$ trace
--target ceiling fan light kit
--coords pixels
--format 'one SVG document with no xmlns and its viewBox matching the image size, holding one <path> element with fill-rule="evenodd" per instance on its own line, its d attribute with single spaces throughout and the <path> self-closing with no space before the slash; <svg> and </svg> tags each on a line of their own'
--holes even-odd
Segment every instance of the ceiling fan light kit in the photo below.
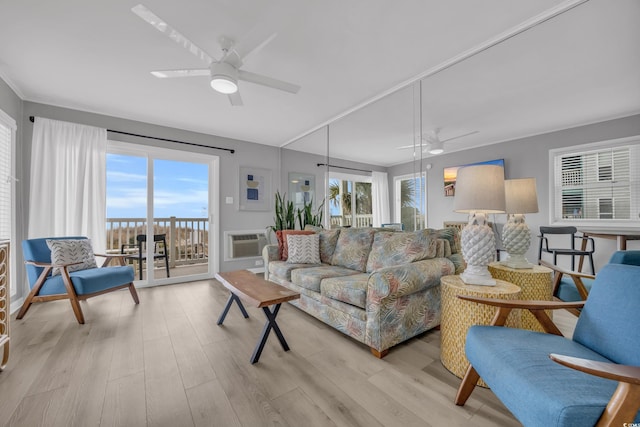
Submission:
<svg viewBox="0 0 640 427">
<path fill-rule="evenodd" d="M 210 84 L 213 89 L 223 94 L 232 94 L 238 91 L 237 77 L 238 73 L 237 69 L 227 63 L 211 63 L 211 80 Z"/>
<path fill-rule="evenodd" d="M 443 142 L 437 139 L 430 143 L 430 146 L 428 150 L 429 153 L 435 155 L 440 154 L 444 152 L 443 143 Z"/>
<path fill-rule="evenodd" d="M 276 34 L 272 34 L 257 44 L 243 45 L 237 48 L 233 39 L 223 36 L 218 39 L 223 54 L 220 59 L 214 58 L 143 5 L 139 4 L 131 9 L 133 13 L 172 40 L 177 43 L 207 64 L 209 68 L 151 71 L 152 75 L 158 78 L 188 77 L 211 76 L 210 85 L 217 92 L 228 95 L 231 105 L 236 106 L 243 105 L 238 86 L 238 79 L 255 84 L 295 94 L 300 90 L 300 86 L 241 69 L 244 58 L 256 52 L 272 41 Z"/>
</svg>

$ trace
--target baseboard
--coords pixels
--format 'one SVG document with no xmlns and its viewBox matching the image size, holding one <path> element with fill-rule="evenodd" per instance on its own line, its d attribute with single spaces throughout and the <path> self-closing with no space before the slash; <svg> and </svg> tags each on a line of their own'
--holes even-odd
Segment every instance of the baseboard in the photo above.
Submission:
<svg viewBox="0 0 640 427">
<path fill-rule="evenodd" d="M 22 297 L 14 301 L 11 301 L 10 308 L 10 314 L 13 314 L 19 310 L 22 306 L 24 302 L 24 297 Z"/>
</svg>

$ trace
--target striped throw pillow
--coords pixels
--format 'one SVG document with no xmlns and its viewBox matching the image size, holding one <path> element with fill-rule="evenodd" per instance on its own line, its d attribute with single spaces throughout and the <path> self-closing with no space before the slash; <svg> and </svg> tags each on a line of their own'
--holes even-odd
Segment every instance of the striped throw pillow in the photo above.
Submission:
<svg viewBox="0 0 640 427">
<path fill-rule="evenodd" d="M 314 264 L 320 264 L 319 238 L 318 234 L 312 234 L 310 235 L 288 235 L 287 238 L 288 254 L 287 263 Z"/>
<path fill-rule="evenodd" d="M 79 240 L 69 239 L 59 240 L 47 239 L 46 242 L 51 251 L 51 262 L 54 264 L 66 264 L 80 262 L 80 264 L 72 265 L 67 267 L 67 271 L 70 272 L 93 268 L 97 268 L 97 266 L 91 244 L 90 239 L 77 239 Z M 52 270 L 52 275 L 57 275 L 61 274 L 61 269 L 56 267 Z"/>
</svg>

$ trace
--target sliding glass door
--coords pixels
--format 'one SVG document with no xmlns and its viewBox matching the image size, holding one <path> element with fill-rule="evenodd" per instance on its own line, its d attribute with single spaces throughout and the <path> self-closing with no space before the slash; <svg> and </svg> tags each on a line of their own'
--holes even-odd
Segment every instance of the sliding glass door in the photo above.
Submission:
<svg viewBox="0 0 640 427">
<path fill-rule="evenodd" d="M 136 271 L 136 279 L 146 284 L 173 283 L 180 281 L 210 277 L 215 270 L 217 259 L 215 225 L 211 221 L 217 208 L 215 204 L 213 179 L 218 157 L 145 147 L 143 151 L 133 144 L 111 143 L 107 157 L 107 236 L 108 250 L 115 253 L 125 253 Z"/>
</svg>

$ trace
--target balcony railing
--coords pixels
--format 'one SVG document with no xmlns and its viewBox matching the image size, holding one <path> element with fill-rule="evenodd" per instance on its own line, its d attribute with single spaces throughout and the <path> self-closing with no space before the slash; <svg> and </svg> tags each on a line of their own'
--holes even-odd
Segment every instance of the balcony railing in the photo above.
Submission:
<svg viewBox="0 0 640 427">
<path fill-rule="evenodd" d="M 342 227 L 347 226 L 352 226 L 353 219 L 351 215 L 345 216 L 332 215 L 330 219 L 330 228 Z M 356 214 L 355 219 L 355 223 L 354 227 L 360 228 L 365 227 L 372 227 L 373 222 L 373 218 L 372 214 Z"/>
<path fill-rule="evenodd" d="M 153 229 L 153 234 L 166 234 L 167 244 L 169 248 L 169 259 L 171 269 L 177 265 L 203 264 L 208 262 L 208 241 L 209 237 L 208 218 L 184 218 L 171 217 L 167 218 L 154 218 Z M 137 235 L 147 233 L 147 222 L 145 218 L 107 218 L 107 253 L 121 253 L 122 244 L 135 244 Z"/>
</svg>

